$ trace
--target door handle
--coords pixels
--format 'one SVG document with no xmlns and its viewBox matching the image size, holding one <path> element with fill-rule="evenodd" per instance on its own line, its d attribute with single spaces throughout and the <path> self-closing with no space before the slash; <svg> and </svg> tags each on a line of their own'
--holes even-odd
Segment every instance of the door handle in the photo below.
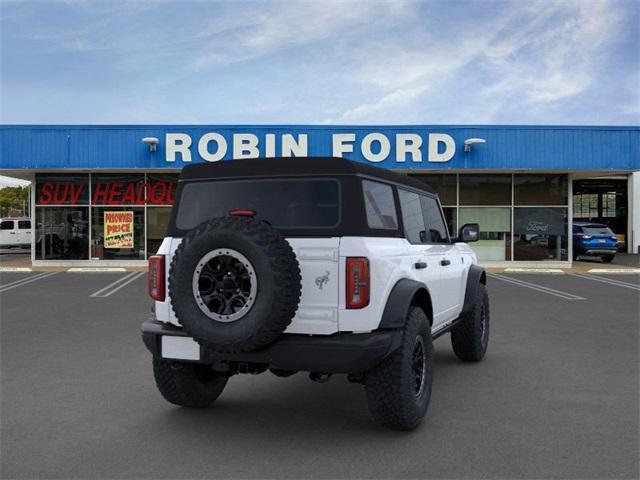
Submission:
<svg viewBox="0 0 640 480">
<path fill-rule="evenodd" d="M 416 262 L 414 265 L 415 269 L 422 269 L 427 268 L 427 263 L 425 262 Z"/>
<path fill-rule="evenodd" d="M 444 260 L 441 260 L 440 264 L 443 266 L 447 266 L 451 264 L 451 261 L 447 259 L 442 259 Z"/>
</svg>

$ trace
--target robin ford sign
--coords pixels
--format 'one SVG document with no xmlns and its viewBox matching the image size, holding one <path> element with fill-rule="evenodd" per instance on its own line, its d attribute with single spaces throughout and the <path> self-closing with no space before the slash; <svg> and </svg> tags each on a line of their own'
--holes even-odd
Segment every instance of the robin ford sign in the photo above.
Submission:
<svg viewBox="0 0 640 480">
<path fill-rule="evenodd" d="M 295 134 L 285 133 L 281 134 L 267 133 L 261 136 L 251 133 L 235 133 L 226 136 L 215 132 L 209 132 L 195 138 L 186 133 L 166 133 L 165 142 L 166 162 L 192 162 L 192 152 L 196 151 L 201 159 L 208 162 L 215 162 L 230 157 L 236 159 L 266 157 L 304 157 L 309 156 L 309 144 L 318 140 L 310 138 L 314 132 Z M 369 162 L 378 163 L 393 159 L 398 163 L 410 162 L 419 163 L 424 161 L 433 162 L 447 162 L 455 155 L 456 147 L 454 139 L 449 134 L 437 133 L 429 133 L 425 135 L 414 133 L 397 133 L 391 137 L 382 132 L 371 132 L 360 136 L 355 133 L 333 133 L 329 139 L 330 145 L 325 145 L 323 150 L 330 150 L 333 157 L 347 157 L 354 152 Z"/>
</svg>

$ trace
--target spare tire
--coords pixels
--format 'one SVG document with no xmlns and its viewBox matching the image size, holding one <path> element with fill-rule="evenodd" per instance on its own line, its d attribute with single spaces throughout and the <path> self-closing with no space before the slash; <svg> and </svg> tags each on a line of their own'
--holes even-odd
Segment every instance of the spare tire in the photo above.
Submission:
<svg viewBox="0 0 640 480">
<path fill-rule="evenodd" d="M 212 219 L 199 225 L 185 235 L 173 256 L 169 276 L 169 290 L 173 310 L 184 329 L 199 343 L 219 352 L 244 352 L 257 350 L 271 343 L 281 335 L 290 323 L 298 307 L 301 293 L 301 278 L 299 265 L 293 250 L 281 233 L 267 223 L 247 217 L 230 216 Z"/>
</svg>

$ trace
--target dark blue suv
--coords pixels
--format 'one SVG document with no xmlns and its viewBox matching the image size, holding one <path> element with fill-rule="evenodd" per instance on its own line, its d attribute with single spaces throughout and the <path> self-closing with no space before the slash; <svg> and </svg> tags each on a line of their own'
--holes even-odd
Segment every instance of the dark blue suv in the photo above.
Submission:
<svg viewBox="0 0 640 480">
<path fill-rule="evenodd" d="M 573 222 L 573 259 L 576 260 L 578 256 L 597 256 L 607 263 L 612 261 L 616 253 L 618 245 L 617 237 L 608 226 L 599 223 L 583 222 Z"/>
</svg>

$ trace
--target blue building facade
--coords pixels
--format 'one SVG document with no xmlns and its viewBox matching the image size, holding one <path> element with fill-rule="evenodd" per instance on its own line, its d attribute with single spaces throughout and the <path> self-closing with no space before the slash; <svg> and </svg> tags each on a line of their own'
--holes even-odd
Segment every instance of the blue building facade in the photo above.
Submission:
<svg viewBox="0 0 640 480">
<path fill-rule="evenodd" d="M 0 174 L 32 180 L 33 261 L 75 263 L 106 262 L 126 264 L 142 262 L 155 251 L 164 234 L 179 170 L 188 163 L 225 161 L 256 157 L 299 157 L 338 156 L 410 174 L 432 185 L 439 193 L 451 232 L 470 220 L 481 223 L 482 240 L 473 246 L 484 263 L 527 262 L 569 263 L 573 258 L 570 237 L 572 218 L 603 221 L 612 227 L 627 250 L 637 252 L 640 233 L 639 209 L 640 127 L 531 126 L 366 126 L 236 125 L 34 126 L 0 125 Z M 107 248 L 104 243 L 105 213 L 133 212 L 133 244 L 126 248 Z"/>
</svg>

